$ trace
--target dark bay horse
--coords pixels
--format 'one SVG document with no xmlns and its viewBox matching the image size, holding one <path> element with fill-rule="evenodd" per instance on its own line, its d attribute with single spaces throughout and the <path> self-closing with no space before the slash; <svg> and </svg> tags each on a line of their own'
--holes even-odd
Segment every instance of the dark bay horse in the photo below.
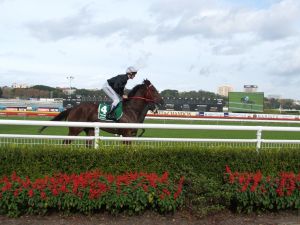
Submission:
<svg viewBox="0 0 300 225">
<path fill-rule="evenodd" d="M 128 95 L 128 99 L 123 101 L 123 114 L 118 123 L 142 123 L 144 119 L 149 108 L 151 109 L 154 105 L 163 103 L 162 98 L 156 89 L 147 78 L 142 84 L 137 85 L 130 91 Z M 52 121 L 61 121 L 63 120 L 77 122 L 105 122 L 98 119 L 98 104 L 90 103 L 82 103 L 72 108 L 70 108 L 62 112 L 53 118 Z M 100 129 L 110 133 L 121 135 L 125 137 L 137 136 L 137 129 L 101 128 Z M 83 131 L 89 136 L 94 136 L 94 128 L 69 127 L 69 136 L 76 136 Z M 69 144 L 72 140 L 65 140 L 64 143 Z M 40 129 L 40 133 L 47 127 L 45 126 Z M 90 145 L 91 143 L 87 144 Z"/>
</svg>

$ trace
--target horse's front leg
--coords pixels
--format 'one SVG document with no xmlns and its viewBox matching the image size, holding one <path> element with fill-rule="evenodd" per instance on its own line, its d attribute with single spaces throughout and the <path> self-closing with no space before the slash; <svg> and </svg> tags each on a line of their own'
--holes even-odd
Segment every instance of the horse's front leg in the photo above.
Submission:
<svg viewBox="0 0 300 225">
<path fill-rule="evenodd" d="M 87 136 L 95 136 L 95 132 L 94 129 L 89 129 L 87 128 L 84 130 Z M 94 141 L 92 140 L 86 140 L 86 147 L 89 148 L 93 147 Z"/>
<path fill-rule="evenodd" d="M 122 131 L 122 136 L 125 137 L 132 137 L 136 135 L 137 129 L 124 129 L 123 133 Z M 133 143 L 130 141 L 123 141 L 123 144 L 130 145 Z"/>
</svg>

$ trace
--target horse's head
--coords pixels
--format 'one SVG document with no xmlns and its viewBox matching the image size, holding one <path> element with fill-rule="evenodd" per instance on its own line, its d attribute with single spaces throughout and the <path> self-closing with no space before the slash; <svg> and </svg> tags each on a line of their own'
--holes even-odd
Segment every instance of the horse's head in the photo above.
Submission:
<svg viewBox="0 0 300 225">
<path fill-rule="evenodd" d="M 132 89 L 128 95 L 128 98 L 131 99 L 140 99 L 152 104 L 163 104 L 163 100 L 161 96 L 157 90 L 150 81 L 146 79 L 146 80 L 142 81 L 144 82 L 140 85 L 138 85 Z"/>
<path fill-rule="evenodd" d="M 151 103 L 158 104 L 163 104 L 163 100 L 161 96 L 157 90 L 151 82 L 147 79 L 145 79 L 143 83 L 146 87 L 146 91 L 145 98 L 149 99 Z"/>
</svg>

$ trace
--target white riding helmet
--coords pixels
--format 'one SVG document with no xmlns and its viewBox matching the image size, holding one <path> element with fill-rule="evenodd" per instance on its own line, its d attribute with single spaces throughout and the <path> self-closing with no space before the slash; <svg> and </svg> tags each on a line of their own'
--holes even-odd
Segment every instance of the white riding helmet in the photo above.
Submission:
<svg viewBox="0 0 300 225">
<path fill-rule="evenodd" d="M 127 74 L 133 73 L 137 73 L 137 69 L 132 66 L 131 66 L 127 68 L 126 73 Z"/>
</svg>

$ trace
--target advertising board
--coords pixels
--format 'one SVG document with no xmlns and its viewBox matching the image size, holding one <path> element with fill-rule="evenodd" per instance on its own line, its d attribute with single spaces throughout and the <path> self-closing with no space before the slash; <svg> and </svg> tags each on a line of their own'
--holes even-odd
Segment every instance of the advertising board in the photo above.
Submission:
<svg viewBox="0 0 300 225">
<path fill-rule="evenodd" d="M 263 108 L 264 98 L 264 93 L 262 92 L 229 92 L 228 98 L 229 100 L 229 112 L 263 112 L 264 106 Z"/>
</svg>

